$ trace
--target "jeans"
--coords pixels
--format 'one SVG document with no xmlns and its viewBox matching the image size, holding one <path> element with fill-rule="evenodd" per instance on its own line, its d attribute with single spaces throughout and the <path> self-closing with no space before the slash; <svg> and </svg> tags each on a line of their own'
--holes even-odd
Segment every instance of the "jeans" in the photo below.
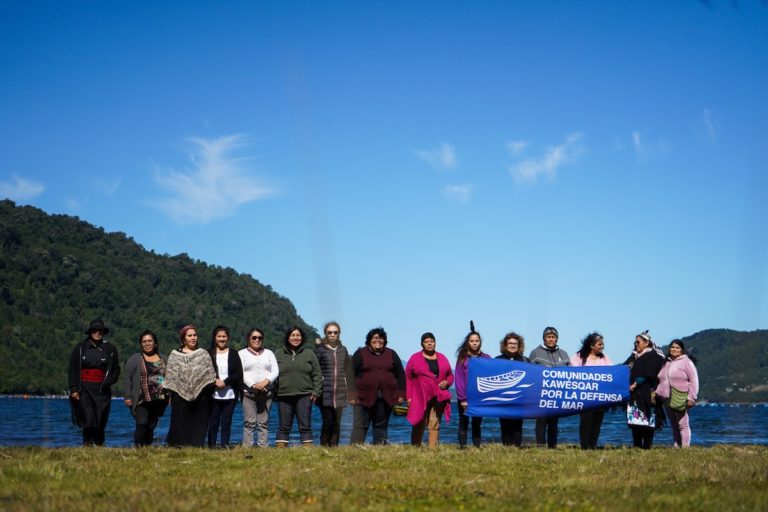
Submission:
<svg viewBox="0 0 768 512">
<path fill-rule="evenodd" d="M 154 431 L 158 423 L 160 417 L 166 408 L 166 404 L 165 400 L 155 400 L 138 404 L 133 412 L 133 415 L 135 420 L 134 445 L 138 447 L 152 445 L 154 438 Z"/>
<path fill-rule="evenodd" d="M 580 414 L 579 431 L 580 443 L 581 449 L 596 449 L 605 411 L 604 409 L 599 409 L 597 410 L 585 411 Z"/>
<path fill-rule="evenodd" d="M 538 445 L 542 445 L 546 444 L 548 448 L 556 448 L 557 444 L 558 430 L 558 422 L 559 418 L 538 418 L 536 421 L 535 432 L 536 430 L 536 440 Z"/>
<path fill-rule="evenodd" d="M 392 407 L 387 404 L 382 398 L 378 398 L 374 404 L 370 407 L 359 405 L 354 406 L 354 418 L 353 427 L 350 444 L 364 444 L 367 434 L 369 426 L 373 423 L 373 444 L 387 444 L 388 428 L 389 421 L 392 411 Z"/>
<path fill-rule="evenodd" d="M 322 423 L 320 439 L 320 444 L 324 446 L 331 447 L 339 446 L 340 426 L 342 415 L 344 411 L 344 406 L 336 408 L 328 406 L 321 406 L 320 408 L 322 419 Z"/>
<path fill-rule="evenodd" d="M 467 407 L 462 406 L 460 400 L 457 403 L 457 408 L 459 412 L 458 441 L 460 447 L 466 447 L 467 443 L 467 436 L 469 428 L 470 417 L 466 415 Z M 481 425 L 483 418 L 481 417 L 471 417 L 472 435 L 472 442 L 475 447 L 479 447 L 481 442 Z"/>
<path fill-rule="evenodd" d="M 244 392 L 242 401 L 244 422 L 243 431 L 243 445 L 251 448 L 254 444 L 254 432 L 257 432 L 256 446 L 261 447 L 268 447 L 268 428 L 269 416 L 272 404 L 272 393 L 254 393 Z"/>
<path fill-rule="evenodd" d="M 302 395 L 298 396 L 277 397 L 278 404 L 279 422 L 279 426 L 276 438 L 276 443 L 288 443 L 289 439 L 289 435 L 294 421 L 294 416 L 297 420 L 300 439 L 303 444 L 312 444 L 313 440 L 311 426 L 311 405 L 312 407 L 311 395 Z"/>
<path fill-rule="evenodd" d="M 228 400 L 213 399 L 212 402 L 208 426 L 208 446 L 212 448 L 216 446 L 216 441 L 219 429 L 221 425 L 221 447 L 227 447 L 230 441 L 232 418 L 236 403 L 236 399 L 226 399 Z"/>
</svg>

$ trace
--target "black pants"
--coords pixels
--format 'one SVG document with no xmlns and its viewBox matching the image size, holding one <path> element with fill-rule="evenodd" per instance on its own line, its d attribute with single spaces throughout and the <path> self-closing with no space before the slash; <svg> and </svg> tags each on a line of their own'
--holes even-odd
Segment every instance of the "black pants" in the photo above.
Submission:
<svg viewBox="0 0 768 512">
<path fill-rule="evenodd" d="M 164 400 L 157 400 L 138 404 L 133 412 L 135 421 L 134 442 L 135 447 L 152 445 L 154 438 L 154 431 L 159 421 L 159 417 L 163 414 L 166 404 Z"/>
<path fill-rule="evenodd" d="M 467 438 L 470 421 L 470 417 L 466 415 L 467 407 L 461 405 L 461 402 L 457 402 L 457 408 L 459 412 L 458 441 L 461 448 L 466 447 L 467 443 Z M 479 447 L 481 443 L 481 426 L 483 418 L 481 417 L 471 417 L 472 435 L 472 442 L 475 447 Z"/>
<path fill-rule="evenodd" d="M 335 408 L 331 406 L 321 406 L 320 408 L 322 420 L 320 439 L 320 443 L 322 446 L 333 447 L 338 446 L 340 434 L 340 425 L 344 407 Z"/>
<path fill-rule="evenodd" d="M 605 411 L 603 408 L 598 410 L 593 410 L 580 413 L 579 433 L 581 449 L 596 449 Z"/>
<path fill-rule="evenodd" d="M 82 429 L 83 446 L 102 446 L 105 441 L 105 429 L 100 427 L 86 427 Z"/>
<path fill-rule="evenodd" d="M 499 418 L 502 442 L 503 446 L 512 446 L 521 447 L 523 434 L 523 420 L 519 419 Z"/>
<path fill-rule="evenodd" d="M 216 440 L 218 435 L 219 427 L 221 427 L 221 446 L 226 447 L 229 445 L 231 430 L 232 419 L 236 403 L 236 399 L 222 400 L 213 399 L 212 402 L 208 425 L 208 446 L 212 448 L 216 446 Z"/>
<path fill-rule="evenodd" d="M 642 449 L 651 449 L 655 432 L 654 428 L 642 426 L 631 426 L 633 441 L 633 446 Z"/>
<path fill-rule="evenodd" d="M 354 409 L 354 420 L 351 440 L 351 444 L 364 444 L 369 426 L 373 423 L 373 444 L 387 444 L 388 429 L 388 425 L 392 410 L 392 407 L 387 404 L 383 398 L 378 398 L 374 404 L 370 407 L 366 407 L 361 405 L 356 405 Z"/>
<path fill-rule="evenodd" d="M 546 444 L 548 448 L 554 449 L 557 445 L 558 429 L 558 422 L 559 418 L 555 417 L 556 418 L 538 418 L 536 421 L 535 432 L 536 430 L 536 441 L 538 445 L 542 445 Z"/>
</svg>

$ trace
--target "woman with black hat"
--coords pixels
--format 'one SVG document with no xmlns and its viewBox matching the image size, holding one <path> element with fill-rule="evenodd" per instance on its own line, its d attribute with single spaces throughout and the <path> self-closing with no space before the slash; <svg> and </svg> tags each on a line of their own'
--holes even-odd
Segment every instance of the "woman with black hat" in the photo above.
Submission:
<svg viewBox="0 0 768 512">
<path fill-rule="evenodd" d="M 103 337 L 110 332 L 102 320 L 93 320 L 85 332 L 88 336 L 84 341 L 77 344 L 71 354 L 68 371 L 68 380 L 73 423 L 83 429 L 83 446 L 103 445 L 105 440 L 105 431 L 109 416 L 111 401 L 111 386 L 118 380 L 120 369 L 117 349 Z"/>
</svg>

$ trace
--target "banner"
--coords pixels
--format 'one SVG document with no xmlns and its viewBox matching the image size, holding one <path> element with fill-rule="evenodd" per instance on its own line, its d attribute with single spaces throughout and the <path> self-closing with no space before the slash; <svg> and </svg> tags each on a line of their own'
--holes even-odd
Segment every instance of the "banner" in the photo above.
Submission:
<svg viewBox="0 0 768 512">
<path fill-rule="evenodd" d="M 468 405 L 467 416 L 500 417 L 518 419 L 563 416 L 573 415 L 583 411 L 614 405 L 629 400 L 629 369 L 626 365 L 573 367 L 550 367 L 502 359 L 471 358 L 468 368 L 467 397 Z"/>
</svg>

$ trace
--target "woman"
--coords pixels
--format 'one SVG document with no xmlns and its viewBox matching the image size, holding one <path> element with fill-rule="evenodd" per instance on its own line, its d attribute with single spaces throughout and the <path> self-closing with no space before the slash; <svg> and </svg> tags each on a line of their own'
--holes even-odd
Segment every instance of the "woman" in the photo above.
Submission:
<svg viewBox="0 0 768 512">
<path fill-rule="evenodd" d="M 450 418 L 450 403 L 451 395 L 448 389 L 453 384 L 454 378 L 449 361 L 444 355 L 436 351 L 436 339 L 432 333 L 426 332 L 421 337 L 421 344 L 422 350 L 412 355 L 405 367 L 406 385 L 406 394 L 409 405 L 407 418 L 412 427 L 411 444 L 415 446 L 421 446 L 425 427 L 428 431 L 428 446 L 433 449 L 438 445 L 441 417 L 445 417 L 446 423 Z"/>
<path fill-rule="evenodd" d="M 348 399 L 347 392 L 349 384 L 353 381 L 351 359 L 347 350 L 340 340 L 340 325 L 335 322 L 328 322 L 324 328 L 324 337 L 315 350 L 323 378 L 322 393 L 317 403 L 320 408 L 322 419 L 320 442 L 322 446 L 333 447 L 338 446 L 340 434 L 340 427 L 342 415 Z"/>
<path fill-rule="evenodd" d="M 229 330 L 226 326 L 220 325 L 213 330 L 210 355 L 214 369 L 217 375 L 214 384 L 213 397 L 208 426 L 208 447 L 215 448 L 218 431 L 221 426 L 221 447 L 228 448 L 231 432 L 232 418 L 238 396 L 241 392 L 243 372 L 241 362 L 237 353 L 229 348 Z"/>
<path fill-rule="evenodd" d="M 500 355 L 495 359 L 503 359 L 529 363 L 529 359 L 523 355 L 525 348 L 524 337 L 516 332 L 509 332 L 503 338 L 500 343 Z M 505 446 L 512 446 L 521 447 L 523 436 L 523 419 L 503 418 L 499 418 L 502 443 Z"/>
<path fill-rule="evenodd" d="M 355 382 L 355 389 L 351 394 L 349 402 L 354 406 L 354 421 L 350 444 L 364 444 L 369 426 L 373 424 L 372 442 L 377 445 L 387 443 L 389 421 L 394 405 L 404 403 L 405 389 L 405 376 L 401 360 L 394 350 L 387 348 L 387 334 L 383 328 L 379 327 L 370 330 L 366 336 L 365 346 L 358 349 L 354 354 L 352 359 Z"/>
<path fill-rule="evenodd" d="M 111 402 L 111 386 L 116 383 L 120 372 L 118 350 L 103 337 L 110 332 L 101 319 L 92 321 L 85 332 L 87 338 L 76 345 L 71 353 L 68 370 L 68 381 L 73 423 L 82 429 L 83 446 L 103 445 L 105 440 L 105 430 L 109 417 Z"/>
<path fill-rule="evenodd" d="M 470 320 L 470 332 L 466 335 L 462 344 L 457 351 L 457 359 L 455 369 L 455 385 L 459 415 L 458 440 L 460 448 L 466 448 L 469 425 L 469 416 L 465 415 L 468 406 L 467 402 L 466 391 L 469 362 L 471 358 L 490 358 L 489 355 L 481 351 L 482 341 L 480 334 L 474 330 L 474 323 Z M 475 447 L 479 447 L 481 442 L 481 429 L 482 417 L 472 417 L 472 442 Z"/>
<path fill-rule="evenodd" d="M 593 332 L 586 336 L 582 341 L 582 345 L 580 349 L 571 359 L 571 366 L 610 366 L 614 363 L 603 353 L 605 346 L 603 336 L 597 332 Z M 581 450 L 596 449 L 599 436 L 604 415 L 606 408 L 602 408 L 581 412 L 580 414 L 579 433 Z"/>
<path fill-rule="evenodd" d="M 289 329 L 286 333 L 284 346 L 276 352 L 276 357 L 280 375 L 277 386 L 276 399 L 278 403 L 279 425 L 276 442 L 277 448 L 284 448 L 288 446 L 289 436 L 295 416 L 297 420 L 301 444 L 310 447 L 313 443 L 311 424 L 311 405 L 320 396 L 322 387 L 322 377 L 318 361 L 313 351 L 304 347 L 305 337 L 303 330 L 295 326 Z"/>
<path fill-rule="evenodd" d="M 655 429 L 663 423 L 663 413 L 656 402 L 653 395 L 658 383 L 658 375 L 664 364 L 664 357 L 653 343 L 648 330 L 636 336 L 636 356 L 630 372 L 630 400 L 628 406 L 627 420 L 633 434 L 633 446 L 644 449 L 650 449 L 652 446 Z"/>
<path fill-rule="evenodd" d="M 196 327 L 190 324 L 183 327 L 179 330 L 180 347 L 172 351 L 168 359 L 164 387 L 171 392 L 171 415 L 167 441 L 168 446 L 205 446 L 210 408 L 210 389 L 217 378 L 209 353 L 198 346 L 198 337 Z"/>
<path fill-rule="evenodd" d="M 662 398 L 667 415 L 670 419 L 675 447 L 689 447 L 691 440 L 691 431 L 689 425 L 688 409 L 695 405 L 699 389 L 698 375 L 694 359 L 686 354 L 684 344 L 680 339 L 675 339 L 669 344 L 667 360 L 659 375 L 659 384 L 657 388 L 657 396 Z M 684 405 L 682 409 L 672 409 L 671 398 L 674 392 L 687 394 Z"/>
<path fill-rule="evenodd" d="M 159 351 L 159 347 L 156 336 L 151 330 L 145 330 L 139 337 L 141 352 L 133 354 L 125 364 L 125 390 L 124 403 L 130 410 L 135 421 L 134 442 L 135 447 L 152 445 L 154 438 L 154 431 L 168 404 L 168 400 L 164 385 L 166 370 L 166 360 Z"/>
<path fill-rule="evenodd" d="M 247 447 L 254 447 L 254 432 L 257 432 L 256 446 L 263 448 L 268 447 L 268 423 L 273 397 L 274 385 L 279 375 L 278 364 L 273 352 L 263 347 L 264 335 L 260 329 L 254 327 L 248 334 L 246 348 L 240 350 L 239 355 L 243 370 L 243 415 L 244 419 L 243 438 L 243 445 Z"/>
</svg>

